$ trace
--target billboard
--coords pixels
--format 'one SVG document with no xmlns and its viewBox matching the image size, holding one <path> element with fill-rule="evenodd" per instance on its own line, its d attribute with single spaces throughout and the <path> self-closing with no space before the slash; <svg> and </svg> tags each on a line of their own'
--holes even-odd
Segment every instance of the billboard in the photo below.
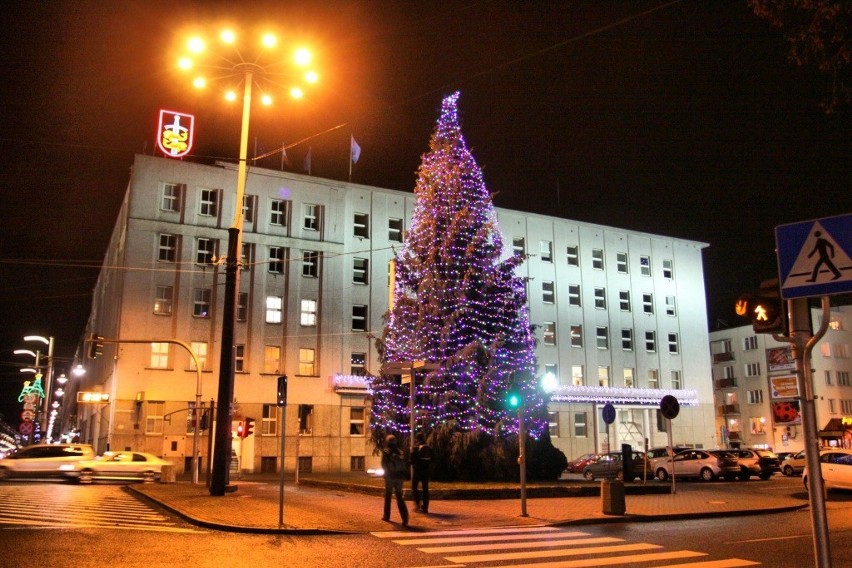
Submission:
<svg viewBox="0 0 852 568">
<path fill-rule="evenodd" d="M 768 370 L 770 372 L 776 371 L 791 370 L 795 370 L 795 362 L 792 353 L 791 346 L 767 348 L 766 350 Z"/>
</svg>

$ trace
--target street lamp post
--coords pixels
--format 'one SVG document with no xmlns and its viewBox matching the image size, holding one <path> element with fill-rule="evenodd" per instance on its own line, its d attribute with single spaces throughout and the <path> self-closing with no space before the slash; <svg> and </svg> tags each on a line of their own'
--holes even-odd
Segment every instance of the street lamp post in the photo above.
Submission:
<svg viewBox="0 0 852 568">
<path fill-rule="evenodd" d="M 196 67 L 209 69 L 221 74 L 219 78 L 236 78 L 243 81 L 243 101 L 234 217 L 232 225 L 228 230 L 228 250 L 225 262 L 225 283 L 215 438 L 211 480 L 209 491 L 212 496 L 223 496 L 229 487 L 229 465 L 232 449 L 232 438 L 231 427 L 235 364 L 235 328 L 244 215 L 244 201 L 247 172 L 247 147 L 253 84 L 264 77 L 271 82 L 271 77 L 282 74 L 274 71 L 273 66 L 259 63 L 260 57 L 247 61 L 239 50 L 234 47 L 235 61 L 220 55 L 220 61 L 214 65 L 198 65 L 189 57 L 180 58 L 179 66 L 184 69 Z M 199 54 L 204 51 L 205 43 L 202 39 L 195 37 L 189 40 L 188 47 L 192 53 Z M 231 31 L 226 29 L 219 36 L 223 44 L 234 45 L 237 36 Z M 265 49 L 274 48 L 278 41 L 270 34 L 264 34 L 260 40 Z M 307 51 L 301 49 L 296 52 L 296 63 L 303 66 L 311 60 Z M 198 76 L 192 83 L 198 88 L 206 87 L 206 78 Z M 308 82 L 316 82 L 317 74 L 310 70 L 304 77 Z M 300 98 L 302 94 L 301 88 L 293 87 L 290 94 L 295 98 Z M 271 104 L 271 99 L 265 93 L 260 100 L 265 104 Z M 237 99 L 232 91 L 225 94 L 228 100 Z"/>
</svg>

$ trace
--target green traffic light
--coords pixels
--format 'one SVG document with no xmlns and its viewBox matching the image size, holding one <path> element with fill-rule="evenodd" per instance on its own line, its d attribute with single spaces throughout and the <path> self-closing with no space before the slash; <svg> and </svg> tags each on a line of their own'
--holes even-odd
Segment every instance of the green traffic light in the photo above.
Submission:
<svg viewBox="0 0 852 568">
<path fill-rule="evenodd" d="M 508 406 L 511 408 L 518 408 L 521 402 L 521 398 L 519 394 L 515 393 L 510 393 L 507 400 Z"/>
</svg>

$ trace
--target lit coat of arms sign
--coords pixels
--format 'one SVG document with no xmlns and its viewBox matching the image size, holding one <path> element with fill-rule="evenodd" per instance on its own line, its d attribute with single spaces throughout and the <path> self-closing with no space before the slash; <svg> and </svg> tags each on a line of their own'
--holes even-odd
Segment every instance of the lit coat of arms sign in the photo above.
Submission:
<svg viewBox="0 0 852 568">
<path fill-rule="evenodd" d="M 165 110 L 159 110 L 158 145 L 161 151 L 168 157 L 182 157 L 190 152 L 194 139 L 194 115 Z"/>
</svg>

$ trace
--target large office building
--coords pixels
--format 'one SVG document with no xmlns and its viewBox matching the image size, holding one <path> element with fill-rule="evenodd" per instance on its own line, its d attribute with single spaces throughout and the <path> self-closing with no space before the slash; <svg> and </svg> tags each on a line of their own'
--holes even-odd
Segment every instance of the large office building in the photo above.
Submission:
<svg viewBox="0 0 852 568">
<path fill-rule="evenodd" d="M 364 470 L 379 461 L 368 441 L 371 402 L 369 377 L 380 372 L 374 339 L 380 336 L 389 299 L 389 262 L 403 245 L 415 203 L 414 194 L 254 167 L 248 173 L 235 340 L 234 447 L 243 471 L 309 470 L 318 471 Z M 537 326 L 539 373 L 553 372 L 560 383 L 549 404 L 553 443 L 570 456 L 629 444 L 635 447 L 665 445 L 667 424 L 659 411 L 660 398 L 670 393 L 680 401 L 680 413 L 670 424 L 674 442 L 711 446 L 715 427 L 702 262 L 703 243 L 497 208 L 506 255 L 521 254 L 527 258 L 518 270 L 527 278 L 531 322 Z M 88 371 L 76 389 L 107 394 L 108 402 L 79 404 L 76 417 L 82 440 L 94 443 L 98 452 L 131 448 L 189 462 L 196 446 L 206 467 L 210 430 L 197 431 L 189 411 L 200 397 L 206 413 L 217 392 L 224 282 L 223 258 L 235 205 L 236 165 L 228 163 L 205 165 L 138 155 L 95 289 L 86 333 L 106 337 L 103 356 L 85 362 Z M 277 378 L 290 377 L 285 418 L 276 405 Z M 602 421 L 601 410 L 608 401 L 616 407 L 615 424 Z M 253 418 L 254 432 L 245 438 L 236 435 L 240 423 Z M 198 355 L 200 373 L 189 351 Z"/>
<path fill-rule="evenodd" d="M 710 333 L 714 385 L 717 413 L 717 444 L 721 447 L 750 447 L 797 452 L 804 449 L 804 435 L 802 422 L 800 398 L 790 344 L 778 342 L 769 334 L 756 334 L 749 325 Z M 810 360 L 819 440 L 822 445 L 852 448 L 852 361 L 850 357 L 852 306 L 831 307 L 826 335 L 814 346 Z M 822 317 L 822 310 L 811 309 L 812 329 L 819 329 Z"/>
</svg>

